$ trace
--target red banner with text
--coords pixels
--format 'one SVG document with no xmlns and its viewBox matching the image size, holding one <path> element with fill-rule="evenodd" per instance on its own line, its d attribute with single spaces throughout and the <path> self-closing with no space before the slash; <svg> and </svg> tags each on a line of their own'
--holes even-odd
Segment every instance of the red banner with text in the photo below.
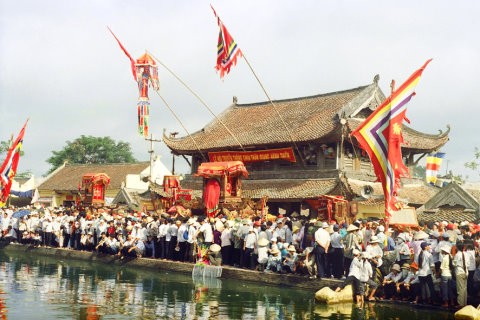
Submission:
<svg viewBox="0 0 480 320">
<path fill-rule="evenodd" d="M 277 160 L 285 160 L 291 162 L 297 162 L 292 148 L 281 148 L 279 149 L 274 149 L 255 151 L 247 151 L 241 152 L 231 151 L 209 152 L 209 160 L 212 162 L 237 161 L 241 161 L 245 163 L 252 162 L 266 161 Z"/>
</svg>

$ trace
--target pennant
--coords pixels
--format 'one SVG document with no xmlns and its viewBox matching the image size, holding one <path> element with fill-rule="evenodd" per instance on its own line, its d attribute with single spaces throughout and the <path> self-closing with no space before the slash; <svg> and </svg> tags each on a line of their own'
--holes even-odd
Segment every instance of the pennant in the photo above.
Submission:
<svg viewBox="0 0 480 320">
<path fill-rule="evenodd" d="M 440 167 L 445 156 L 445 153 L 439 152 L 436 153 L 428 155 L 426 161 L 426 182 L 432 185 L 435 185 L 437 181 L 437 176 L 440 169 Z"/>
<path fill-rule="evenodd" d="M 109 27 L 107 27 L 118 43 L 120 47 L 125 54 L 130 60 L 131 64 L 131 68 L 134 79 L 137 81 L 137 77 L 135 65 L 135 61 L 132 57 L 119 40 L 113 32 Z"/>
<path fill-rule="evenodd" d="M 423 71 L 431 60 L 430 58 L 421 68 L 416 71 L 374 111 L 358 128 L 351 133 L 357 140 L 361 148 L 365 150 L 369 156 L 378 180 L 382 183 L 385 199 L 385 213 L 387 218 L 390 217 L 390 212 L 398 209 L 396 205 L 396 198 L 397 192 L 400 187 L 400 177 L 404 176 L 408 176 L 408 170 L 404 164 L 402 159 L 401 146 L 403 142 L 402 130 L 403 120 L 409 121 L 405 118 L 406 109 L 406 105 L 415 94 L 415 88 L 419 81 Z"/>
<path fill-rule="evenodd" d="M 232 37 L 223 23 L 217 15 L 212 5 L 211 6 L 220 28 L 217 47 L 217 62 L 215 66 L 216 70 L 220 72 L 220 78 L 223 78 L 225 74 L 229 74 L 231 67 L 236 65 L 238 57 L 242 57 L 242 53 L 235 41 Z"/>
<path fill-rule="evenodd" d="M 23 140 L 25 130 L 28 120 L 27 120 L 21 130 L 18 136 L 8 151 L 7 156 L 2 165 L 0 169 L 0 207 L 4 206 L 9 195 L 13 179 L 16 173 L 20 156 Z"/>
</svg>

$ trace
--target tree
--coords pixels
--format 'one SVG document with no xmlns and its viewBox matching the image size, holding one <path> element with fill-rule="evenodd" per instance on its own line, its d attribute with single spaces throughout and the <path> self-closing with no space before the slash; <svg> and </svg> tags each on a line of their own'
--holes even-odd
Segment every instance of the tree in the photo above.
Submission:
<svg viewBox="0 0 480 320">
<path fill-rule="evenodd" d="M 415 165 L 415 166 L 413 170 L 413 176 L 415 177 L 424 179 L 426 174 L 426 167 L 421 165 Z"/>
<path fill-rule="evenodd" d="M 109 137 L 101 137 L 85 136 L 83 135 L 79 138 L 78 138 L 72 142 L 68 141 L 66 146 L 61 151 L 52 151 L 52 156 L 45 161 L 53 166 L 48 171 L 49 174 L 66 162 L 78 164 L 95 164 L 118 163 L 132 163 L 136 161 L 132 154 L 130 144 L 125 142 L 120 141 L 117 143 Z"/>
<path fill-rule="evenodd" d="M 475 147 L 474 154 L 474 159 L 466 163 L 465 162 L 465 167 L 475 171 L 480 167 L 480 149 L 477 147 Z"/>
</svg>

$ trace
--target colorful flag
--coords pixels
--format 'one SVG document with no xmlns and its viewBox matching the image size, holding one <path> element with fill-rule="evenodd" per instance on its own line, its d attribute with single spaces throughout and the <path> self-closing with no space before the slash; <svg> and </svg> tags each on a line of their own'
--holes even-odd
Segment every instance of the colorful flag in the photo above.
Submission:
<svg viewBox="0 0 480 320">
<path fill-rule="evenodd" d="M 130 60 L 131 64 L 131 68 L 134 79 L 137 81 L 137 77 L 135 65 L 135 61 L 132 57 L 119 40 L 113 32 L 109 27 L 107 27 L 118 43 L 120 47 L 126 55 Z"/>
<path fill-rule="evenodd" d="M 408 176 L 408 170 L 404 164 L 402 159 L 401 146 L 403 142 L 402 130 L 403 120 L 407 120 L 405 116 L 406 109 L 406 105 L 415 93 L 415 88 L 421 76 L 423 71 L 431 60 L 430 58 L 421 68 L 416 71 L 394 92 L 355 130 L 351 133 L 357 140 L 361 148 L 365 150 L 369 156 L 378 180 L 382 183 L 385 199 L 385 207 L 386 217 L 389 218 L 391 210 L 397 210 L 396 201 L 397 192 L 400 187 L 400 177 L 404 176 Z"/>
<path fill-rule="evenodd" d="M 428 155 L 426 161 L 426 182 L 432 185 L 435 185 L 437 180 L 437 176 L 440 169 L 441 163 L 445 156 L 445 153 L 439 152 Z"/>
<path fill-rule="evenodd" d="M 240 49 L 232 37 L 223 23 L 217 15 L 212 5 L 211 6 L 217 20 L 220 29 L 217 47 L 217 57 L 216 70 L 220 72 L 220 77 L 223 78 L 225 74 L 229 73 L 231 67 L 236 65 L 237 57 L 242 57 L 242 53 Z"/>
<path fill-rule="evenodd" d="M 24 125 L 16 139 L 9 149 L 5 160 L 0 169 L 0 207 L 4 206 L 9 195 L 13 179 L 16 173 L 23 141 L 23 137 L 28 120 L 27 120 Z"/>
</svg>

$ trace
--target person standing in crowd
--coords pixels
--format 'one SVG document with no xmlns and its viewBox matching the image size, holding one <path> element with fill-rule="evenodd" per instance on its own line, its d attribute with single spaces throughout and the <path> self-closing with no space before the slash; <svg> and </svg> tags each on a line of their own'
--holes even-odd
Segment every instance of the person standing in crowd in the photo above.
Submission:
<svg viewBox="0 0 480 320">
<path fill-rule="evenodd" d="M 344 268 L 343 272 L 345 276 L 346 275 L 348 274 L 353 257 L 353 250 L 355 249 L 360 250 L 361 248 L 360 244 L 358 243 L 357 238 L 355 234 L 358 229 L 357 225 L 351 224 L 346 229 L 347 233 L 344 239 L 343 240 L 344 246 L 345 244 L 344 255 Z"/>
<path fill-rule="evenodd" d="M 257 240 L 257 236 L 252 225 L 251 227 L 250 225 L 247 236 L 245 237 L 244 246 L 244 261 L 243 266 L 252 270 L 256 269 L 256 256 L 255 251 L 257 244 L 256 245 Z"/>
<path fill-rule="evenodd" d="M 186 244 L 188 240 L 188 227 L 183 218 L 179 227 L 178 226 L 177 239 L 177 246 L 178 250 L 177 257 L 178 261 L 182 261 L 183 262 L 185 261 L 186 249 L 187 245 Z"/>
<path fill-rule="evenodd" d="M 445 245 L 440 248 L 442 254 L 442 258 L 440 266 L 441 286 L 441 294 L 443 303 L 442 306 L 445 307 L 454 306 L 455 291 L 454 287 L 453 274 L 454 271 L 453 260 L 450 254 L 451 248 Z"/>
<path fill-rule="evenodd" d="M 167 257 L 167 244 L 166 239 L 168 231 L 168 223 L 166 219 L 162 218 L 159 225 L 158 231 L 158 235 L 159 257 L 161 259 L 166 259 Z"/>
<path fill-rule="evenodd" d="M 209 221 L 204 217 L 200 217 L 197 221 L 200 223 L 200 227 L 197 231 L 195 239 L 196 238 L 198 238 L 198 235 L 203 234 L 203 236 L 204 240 L 203 245 L 208 248 L 213 244 L 213 230 L 211 225 Z"/>
<path fill-rule="evenodd" d="M 405 235 L 403 234 L 399 234 L 397 238 L 395 249 L 396 257 L 396 261 L 399 265 L 403 265 L 405 263 L 409 263 L 411 260 L 411 256 L 410 249 L 406 243 Z"/>
<path fill-rule="evenodd" d="M 330 237 L 330 243 L 332 248 L 329 257 L 329 261 L 332 267 L 332 273 L 333 277 L 337 279 L 341 279 L 344 275 L 343 271 L 345 270 L 343 265 L 344 261 L 344 247 L 342 239 L 339 233 L 339 227 L 336 223 L 333 227 L 333 232 Z"/>
<path fill-rule="evenodd" d="M 326 229 L 330 227 L 327 222 L 316 222 L 320 228 L 314 233 L 315 244 L 314 248 L 318 275 L 317 273 L 318 278 L 322 278 L 326 275 L 325 265 L 326 259 L 326 255 L 330 246 L 330 235 Z"/>
<path fill-rule="evenodd" d="M 230 221 L 226 221 L 225 226 L 223 230 L 220 235 L 222 260 L 224 265 L 232 265 L 232 230 Z"/>
<path fill-rule="evenodd" d="M 420 285 L 420 290 L 422 302 L 432 304 L 433 302 L 432 300 L 434 296 L 435 292 L 434 288 L 432 275 L 435 271 L 435 267 L 432 254 L 430 252 L 430 244 L 425 241 L 420 244 L 421 250 L 418 257 L 418 265 L 419 267 L 418 274 Z"/>
<path fill-rule="evenodd" d="M 382 266 L 383 262 L 383 251 L 379 245 L 379 240 L 377 236 L 371 236 L 369 243 L 366 248 L 366 250 L 369 254 L 370 258 L 370 261 L 372 265 L 373 275 L 372 279 L 376 282 L 380 281 L 382 280 L 377 280 L 377 273 L 379 272 L 379 268 Z"/>
<path fill-rule="evenodd" d="M 455 275 L 457 295 L 457 302 L 459 306 L 463 306 L 467 305 L 467 284 L 469 261 L 468 256 L 465 251 L 464 243 L 460 242 L 456 242 L 457 252 L 454 257 L 453 262 L 454 267 L 455 265 Z"/>
</svg>

